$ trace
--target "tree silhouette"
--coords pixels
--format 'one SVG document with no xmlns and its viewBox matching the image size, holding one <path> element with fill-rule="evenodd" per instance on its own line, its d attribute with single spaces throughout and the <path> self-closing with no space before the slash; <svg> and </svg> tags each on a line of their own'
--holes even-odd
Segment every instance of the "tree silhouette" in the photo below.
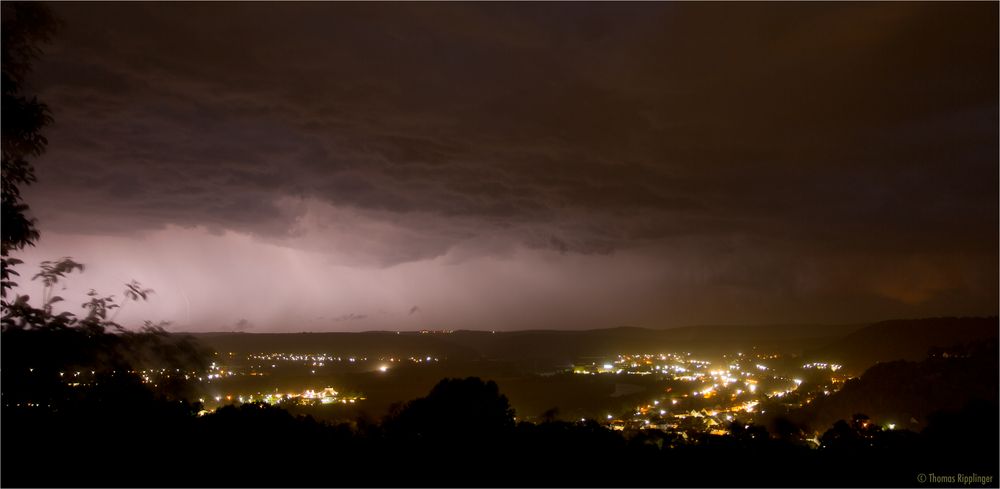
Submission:
<svg viewBox="0 0 1000 489">
<path fill-rule="evenodd" d="M 56 410 L 86 400 L 102 405 L 112 402 L 122 406 L 151 397 L 180 399 L 196 397 L 199 388 L 190 382 L 183 382 L 180 375 L 160 381 L 155 395 L 132 373 L 147 369 L 166 369 L 173 372 L 194 372 L 206 369 L 209 352 L 188 336 L 168 334 L 162 326 L 167 323 L 154 324 L 148 321 L 136 331 L 127 330 L 108 316 L 109 312 L 120 308 L 113 296 L 103 296 L 91 289 L 88 300 L 81 305 L 87 313 L 82 318 L 68 311 L 56 313 L 53 308 L 62 299 L 52 294 L 52 289 L 74 271 L 83 270 L 84 266 L 67 257 L 60 260 L 43 262 L 38 273 L 32 278 L 44 283 L 42 308 L 32 306 L 27 295 L 19 295 L 5 309 L 2 319 L 3 396 L 6 403 L 40 405 Z M 133 281 L 125 284 L 126 300 L 146 300 L 152 292 Z M 71 389 L 63 375 L 74 371 L 73 383 L 80 387 Z M 90 372 L 80 380 L 80 372 Z"/>
<path fill-rule="evenodd" d="M 0 205 L 3 225 L 0 229 L 0 293 L 6 306 L 6 291 L 15 285 L 10 278 L 18 274 L 10 269 L 21 262 L 8 256 L 12 252 L 33 245 L 39 236 L 35 219 L 28 217 L 29 207 L 21 196 L 21 187 L 35 182 L 36 178 L 30 159 L 40 156 L 46 150 L 47 140 L 41 130 L 53 120 L 48 107 L 33 96 L 29 96 L 23 92 L 26 79 L 31 70 L 31 64 L 41 53 L 40 44 L 48 41 L 55 31 L 58 22 L 44 4 L 21 2 L 4 2 L 2 6 L 2 71 L 0 78 L 2 86 L 2 177 Z"/>
<path fill-rule="evenodd" d="M 492 381 L 484 382 L 475 376 L 463 379 L 442 379 L 426 397 L 413 400 L 399 407 L 384 420 L 383 425 L 388 435 L 405 440 L 442 441 L 446 440 L 453 441 L 460 440 L 467 442 L 487 440 L 498 437 L 514 429 L 514 410 L 510 407 L 507 397 L 501 394 L 496 383 Z"/>
</svg>

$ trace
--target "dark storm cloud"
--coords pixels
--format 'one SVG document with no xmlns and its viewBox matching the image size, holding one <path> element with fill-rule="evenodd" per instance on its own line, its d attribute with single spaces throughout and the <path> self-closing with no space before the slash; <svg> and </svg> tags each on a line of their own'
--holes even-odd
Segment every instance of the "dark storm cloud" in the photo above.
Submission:
<svg viewBox="0 0 1000 489">
<path fill-rule="evenodd" d="M 902 269 L 918 256 L 974 256 L 987 269 L 997 268 L 997 5 L 988 3 L 574 4 L 68 3 L 53 5 L 67 26 L 38 67 L 35 82 L 55 114 L 50 153 L 37 165 L 40 181 L 29 200 L 48 231 L 124 234 L 176 225 L 236 231 L 310 250 L 367 255 L 357 263 L 391 265 L 447 255 L 453 260 L 511 253 L 518 246 L 569 254 L 610 255 L 625 249 L 683 257 L 720 287 L 754 288 L 774 282 L 807 289 L 792 267 L 864 272 L 871 261 Z M 945 287 L 996 287 L 995 278 L 968 278 L 964 265 L 936 275 Z"/>
<path fill-rule="evenodd" d="M 238 332 L 244 332 L 253 329 L 254 327 L 253 323 L 245 318 L 242 318 L 236 321 L 232 327 L 232 330 Z"/>
<path fill-rule="evenodd" d="M 362 314 L 349 313 L 344 315 L 338 316 L 331 319 L 335 322 L 348 321 L 354 321 L 366 319 L 368 315 Z"/>
</svg>

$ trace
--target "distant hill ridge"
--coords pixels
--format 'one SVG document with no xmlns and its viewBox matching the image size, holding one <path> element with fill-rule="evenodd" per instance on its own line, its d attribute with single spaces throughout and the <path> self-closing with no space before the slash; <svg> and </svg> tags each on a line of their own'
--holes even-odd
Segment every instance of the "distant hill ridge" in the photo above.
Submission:
<svg viewBox="0 0 1000 489">
<path fill-rule="evenodd" d="M 997 337 L 998 317 L 974 318 L 955 317 L 893 320 L 870 324 L 826 325 L 711 325 L 661 329 L 626 327 L 586 330 L 529 330 L 502 332 L 460 330 L 450 333 L 431 333 L 382 331 L 374 332 L 254 333 L 192 333 L 195 337 L 220 352 L 253 352 L 328 353 L 338 355 L 430 355 L 460 360 L 530 361 L 537 365 L 565 366 L 578 359 L 628 353 L 647 353 L 689 351 L 707 354 L 748 350 L 753 347 L 792 354 L 801 354 L 805 360 L 838 361 L 859 373 L 875 363 L 900 359 L 917 360 L 924 358 L 930 347 L 945 347 L 970 341 Z"/>
<path fill-rule="evenodd" d="M 997 317 L 946 317 L 915 319 L 904 319 L 879 322 L 857 330 L 823 347 L 806 352 L 805 358 L 819 360 L 834 359 L 849 366 L 854 370 L 862 370 L 876 363 L 898 360 L 921 360 L 926 357 L 929 349 L 933 347 L 948 347 L 980 340 L 997 339 L 1000 331 L 1000 323 Z"/>
</svg>

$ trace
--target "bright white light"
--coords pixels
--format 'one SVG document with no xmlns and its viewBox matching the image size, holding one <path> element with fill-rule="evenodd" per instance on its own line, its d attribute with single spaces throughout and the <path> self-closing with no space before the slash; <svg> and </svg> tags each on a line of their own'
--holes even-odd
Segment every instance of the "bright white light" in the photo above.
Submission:
<svg viewBox="0 0 1000 489">
<path fill-rule="evenodd" d="M 382 366 L 380 366 L 379 369 L 382 372 L 386 372 L 388 369 L 388 367 L 384 365 Z"/>
</svg>

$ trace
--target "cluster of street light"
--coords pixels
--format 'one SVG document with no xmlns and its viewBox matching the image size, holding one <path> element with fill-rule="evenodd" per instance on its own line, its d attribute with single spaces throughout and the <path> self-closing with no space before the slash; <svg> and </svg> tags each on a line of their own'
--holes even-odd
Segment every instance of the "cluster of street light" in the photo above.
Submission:
<svg viewBox="0 0 1000 489">
<path fill-rule="evenodd" d="M 636 406 L 632 412 L 607 414 L 601 422 L 607 427 L 615 430 L 638 429 L 657 429 L 682 432 L 698 431 L 721 435 L 728 432 L 726 427 L 735 421 L 748 422 L 763 413 L 762 405 L 771 402 L 785 402 L 800 406 L 811 402 L 817 395 L 829 395 L 843 381 L 831 375 L 842 367 L 838 364 L 817 362 L 802 365 L 801 369 L 784 367 L 781 355 L 769 353 L 723 355 L 721 360 L 713 361 L 695 357 L 689 352 L 676 353 L 662 353 L 620 354 L 606 361 L 575 365 L 572 372 L 583 375 L 653 375 L 665 387 L 646 404 Z M 825 370 L 831 373 L 825 381 L 802 392 L 803 381 L 802 374 L 810 371 Z"/>
</svg>

